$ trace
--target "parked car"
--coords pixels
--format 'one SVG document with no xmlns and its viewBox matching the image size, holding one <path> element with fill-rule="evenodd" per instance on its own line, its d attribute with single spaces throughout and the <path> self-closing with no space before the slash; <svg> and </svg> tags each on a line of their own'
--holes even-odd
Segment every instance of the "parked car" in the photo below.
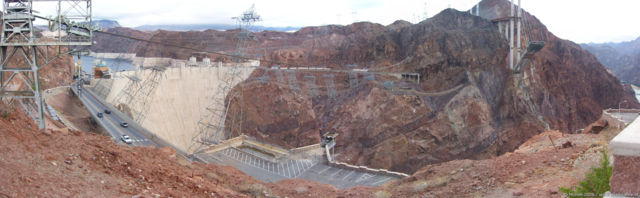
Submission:
<svg viewBox="0 0 640 198">
<path fill-rule="evenodd" d="M 124 122 L 120 124 L 122 127 L 127 128 L 129 126 L 128 123 Z"/>
<path fill-rule="evenodd" d="M 122 135 L 121 138 L 122 141 L 128 144 L 131 144 L 132 143 L 132 139 L 127 135 Z"/>
<path fill-rule="evenodd" d="M 107 109 L 106 110 L 105 108 L 104 113 L 109 114 L 111 114 L 111 111 Z"/>
<path fill-rule="evenodd" d="M 97 117 L 102 118 L 103 118 L 103 113 L 99 112 L 97 113 Z"/>
</svg>

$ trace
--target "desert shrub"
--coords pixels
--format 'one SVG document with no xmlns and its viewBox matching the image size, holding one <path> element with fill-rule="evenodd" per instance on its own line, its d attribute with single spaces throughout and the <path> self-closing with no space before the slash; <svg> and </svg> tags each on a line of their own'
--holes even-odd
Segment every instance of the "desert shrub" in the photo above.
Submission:
<svg viewBox="0 0 640 198">
<path fill-rule="evenodd" d="M 0 110 L 0 116 L 2 119 L 6 119 L 8 118 L 10 113 L 9 112 L 8 110 Z"/>
<path fill-rule="evenodd" d="M 239 187 L 238 191 L 242 193 L 250 195 L 254 197 L 258 197 L 265 194 L 267 191 L 266 187 L 262 186 L 264 185 L 259 184 L 255 183 L 257 184 L 245 184 Z"/>
<path fill-rule="evenodd" d="M 375 191 L 374 196 L 376 198 L 388 198 L 392 197 L 391 193 L 387 191 L 381 190 L 376 192 Z"/>
<path fill-rule="evenodd" d="M 612 175 L 612 168 L 609 164 L 609 159 L 604 148 L 603 149 L 602 154 L 601 165 L 598 167 L 592 167 L 590 172 L 586 173 L 586 178 L 578 185 L 571 188 L 562 188 L 558 189 L 569 197 L 603 197 L 604 193 L 610 190 L 609 182 Z"/>
</svg>

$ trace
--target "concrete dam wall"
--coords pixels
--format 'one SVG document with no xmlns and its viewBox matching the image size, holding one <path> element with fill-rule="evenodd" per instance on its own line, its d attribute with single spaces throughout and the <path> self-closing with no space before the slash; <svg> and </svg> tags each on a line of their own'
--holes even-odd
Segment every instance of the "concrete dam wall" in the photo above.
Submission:
<svg viewBox="0 0 640 198">
<path fill-rule="evenodd" d="M 156 135 L 182 149 L 187 151 L 191 144 L 192 139 L 197 133 L 198 122 L 207 107 L 213 103 L 212 99 L 218 90 L 218 86 L 227 79 L 224 75 L 234 66 L 206 67 L 176 67 L 168 68 L 163 72 L 154 74 L 152 69 L 147 69 L 140 71 L 128 71 L 115 73 L 112 79 L 92 80 L 93 89 L 95 93 L 139 122 L 144 127 Z M 132 86 L 136 83 L 143 84 L 152 78 L 156 80 L 155 88 L 148 93 L 149 97 L 143 97 L 139 94 L 134 98 L 127 99 L 126 95 L 139 91 L 149 90 L 151 86 Z M 232 84 L 233 86 L 246 79 L 255 68 L 250 66 L 238 66 L 239 75 Z M 130 90 L 132 89 L 146 89 L 144 90 Z"/>
</svg>

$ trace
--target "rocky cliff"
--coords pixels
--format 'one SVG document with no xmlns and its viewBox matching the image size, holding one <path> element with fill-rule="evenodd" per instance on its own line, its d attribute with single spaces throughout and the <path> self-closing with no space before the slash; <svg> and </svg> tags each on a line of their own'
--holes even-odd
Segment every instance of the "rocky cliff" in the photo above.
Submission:
<svg viewBox="0 0 640 198">
<path fill-rule="evenodd" d="M 387 26 L 365 22 L 342 26 L 305 27 L 294 33 L 272 32 L 267 31 L 255 33 L 255 39 L 249 41 L 248 56 L 261 57 L 263 66 L 324 66 L 336 69 L 365 69 L 382 73 L 356 75 L 359 83 L 350 86 L 348 73 L 295 72 L 300 90 L 277 78 L 287 74 L 282 70 L 257 69 L 247 81 L 236 87 L 234 93 L 241 93 L 243 100 L 235 100 L 229 111 L 228 124 L 233 120 L 242 120 L 242 131 L 231 131 L 231 137 L 243 133 L 272 143 L 290 147 L 302 146 L 317 142 L 322 133 L 333 131 L 339 133 L 336 150 L 339 160 L 351 163 L 406 172 L 412 172 L 427 164 L 462 158 L 481 158 L 511 151 L 525 140 L 547 128 L 571 133 L 598 119 L 603 108 L 616 107 L 621 100 L 635 101 L 632 96 L 625 92 L 619 81 L 604 68 L 594 56 L 573 42 L 555 37 L 533 16 L 525 12 L 523 43 L 530 41 L 546 41 L 546 46 L 534 56 L 521 75 L 514 75 L 507 66 L 508 54 L 507 41 L 492 19 L 505 17 L 510 6 L 507 0 L 483 0 L 481 4 L 481 17 L 453 10 L 447 10 L 419 24 L 398 21 Z M 221 31 L 185 32 L 158 31 L 150 38 L 155 41 L 230 54 L 235 52 L 237 30 Z M 231 58 L 145 43 L 136 48 L 137 56 L 186 58 L 192 55 L 226 61 Z M 386 73 L 418 73 L 421 77 L 419 82 L 399 78 Z M 311 95 L 304 76 L 314 76 L 318 95 Z M 325 74 L 332 74 L 337 91 L 335 97 L 331 97 Z M 638 102 L 632 102 L 629 107 L 638 107 Z M 268 77 L 268 81 L 256 81 Z M 346 67 L 348 63 L 356 67 Z"/>
<path fill-rule="evenodd" d="M 532 60 L 520 77 L 512 73 L 507 66 L 508 52 L 506 40 L 489 19 L 503 17 L 509 5 L 505 0 L 486 0 L 481 3 L 482 18 L 453 10 L 446 10 L 430 19 L 414 25 L 400 21 L 388 26 L 368 23 L 358 23 L 347 26 L 306 27 L 290 36 L 298 39 L 299 45 L 273 51 L 263 58 L 269 62 L 309 65 L 326 65 L 330 67 L 345 69 L 344 64 L 359 64 L 358 68 L 390 72 L 416 72 L 422 76 L 420 83 L 406 82 L 383 75 L 376 75 L 374 81 L 363 81 L 363 74 L 359 75 L 360 85 L 350 88 L 346 74 L 334 74 L 339 93 L 334 99 L 322 94 L 314 97 L 304 93 L 307 88 L 304 82 L 300 91 L 292 90 L 290 86 L 276 82 L 276 69 L 264 74 L 264 70 L 254 73 L 254 78 L 268 76 L 271 81 L 267 83 L 254 83 L 250 78 L 242 89 L 244 100 L 253 100 L 242 105 L 245 124 L 242 132 L 273 143 L 291 147 L 304 145 L 317 140 L 320 134 L 330 131 L 339 132 L 336 151 L 339 160 L 381 168 L 410 172 L 427 164 L 461 158 L 480 158 L 511 151 L 525 140 L 547 128 L 556 129 L 570 133 L 598 119 L 602 109 L 616 106 L 622 100 L 634 101 L 614 76 L 608 73 L 595 57 L 575 43 L 555 37 L 534 17 L 526 12 L 530 30 L 522 37 L 544 41 L 546 45 Z M 405 84 L 405 89 L 389 89 L 382 85 L 391 81 Z M 322 76 L 315 74 L 318 85 L 324 85 Z M 298 71 L 298 79 L 302 80 L 304 75 L 311 75 Z M 633 102 L 631 106 L 637 107 L 639 103 Z M 281 109 L 289 109 L 278 114 Z"/>
<path fill-rule="evenodd" d="M 136 53 L 136 50 L 142 45 L 146 43 L 125 38 L 117 37 L 110 35 L 97 32 L 94 35 L 94 43 L 91 47 L 90 50 L 94 52 L 103 53 Z M 156 32 L 134 30 L 134 29 L 122 27 L 112 27 L 103 31 L 141 39 L 148 39 L 152 37 Z"/>
</svg>

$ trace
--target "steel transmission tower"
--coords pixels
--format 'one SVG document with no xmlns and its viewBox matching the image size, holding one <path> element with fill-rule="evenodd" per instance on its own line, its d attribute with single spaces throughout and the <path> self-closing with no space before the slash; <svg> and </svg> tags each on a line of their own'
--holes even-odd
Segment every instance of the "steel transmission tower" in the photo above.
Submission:
<svg viewBox="0 0 640 198">
<path fill-rule="evenodd" d="M 201 150 L 204 146 L 212 144 L 217 144 L 225 140 L 234 131 L 241 131 L 243 115 L 242 108 L 236 108 L 237 112 L 232 112 L 235 116 L 229 119 L 229 130 L 226 129 L 227 116 L 231 108 L 231 105 L 234 100 L 237 105 L 242 105 L 243 99 L 242 95 L 243 91 L 242 85 L 237 89 L 233 90 L 235 82 L 240 80 L 241 70 L 236 66 L 229 66 L 219 80 L 221 82 L 218 86 L 216 91 L 212 97 L 212 102 L 206 107 L 197 124 L 197 131 L 188 149 L 188 152 L 196 153 Z M 238 23 L 239 27 L 237 49 L 235 56 L 235 60 L 239 63 L 243 61 L 250 60 L 247 56 L 247 51 L 250 41 L 257 40 L 252 31 L 253 26 L 255 22 L 261 21 L 261 17 L 255 12 L 255 5 L 253 5 L 239 17 L 233 17 Z"/>
<path fill-rule="evenodd" d="M 262 20 L 255 10 L 255 5 L 253 5 L 239 17 L 233 17 L 237 22 L 239 27 L 239 31 L 237 37 L 238 38 L 237 49 L 236 55 L 240 57 L 245 57 L 248 45 L 251 40 L 257 40 L 257 39 L 251 30 L 252 30 L 254 23 L 258 22 Z"/>
<path fill-rule="evenodd" d="M 2 33 L 0 41 L 0 99 L 12 100 L 19 99 L 34 100 L 37 107 L 37 121 L 40 128 L 45 128 L 45 123 L 43 113 L 43 103 L 38 70 L 62 55 L 74 53 L 73 46 L 90 46 L 92 42 L 93 29 L 91 15 L 92 15 L 91 0 L 3 0 Z M 49 18 L 36 15 L 37 11 L 33 11 L 33 5 L 44 1 L 49 2 L 57 2 L 56 18 Z M 49 36 L 44 36 L 34 25 L 35 19 L 42 19 L 49 22 Z"/>
</svg>

